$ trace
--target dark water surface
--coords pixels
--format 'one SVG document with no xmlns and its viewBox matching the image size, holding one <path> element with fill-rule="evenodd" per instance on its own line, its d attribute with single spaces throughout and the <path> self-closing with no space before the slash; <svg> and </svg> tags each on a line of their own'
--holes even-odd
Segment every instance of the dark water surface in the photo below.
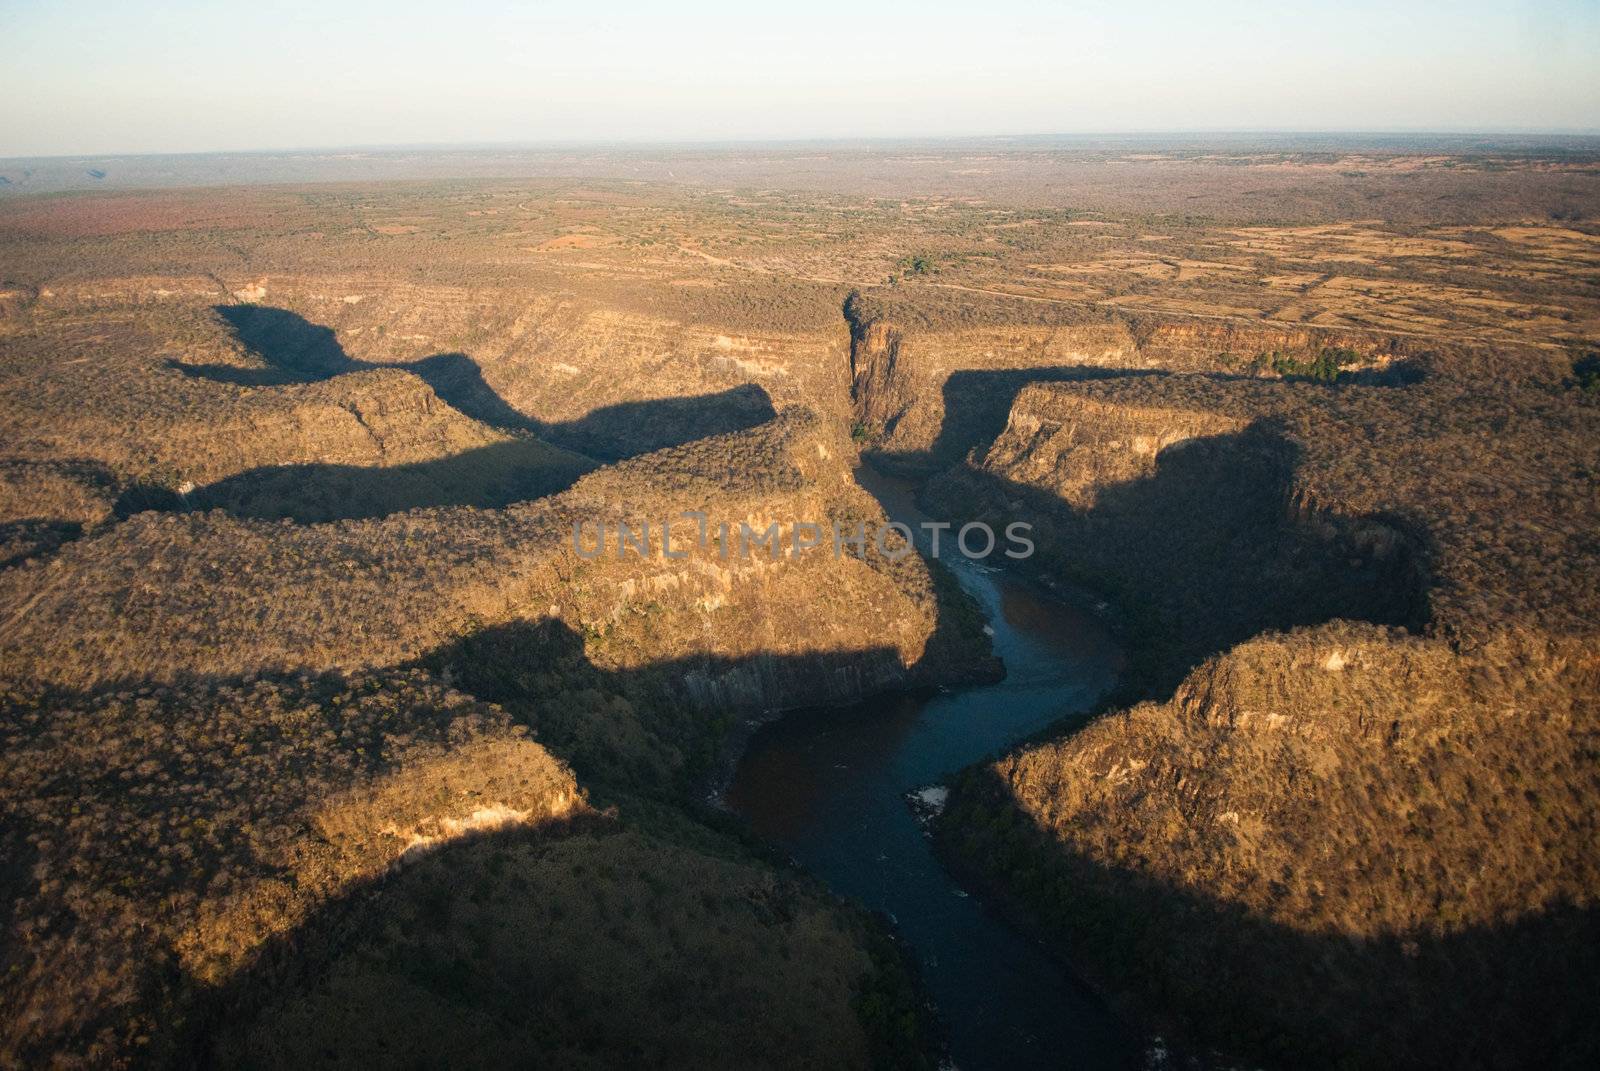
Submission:
<svg viewBox="0 0 1600 1071">
<path fill-rule="evenodd" d="M 1065 715 L 1086 710 L 1116 681 L 1121 652 L 1093 617 L 1014 575 L 946 554 L 941 558 L 988 614 L 995 651 L 1005 662 L 1008 677 L 1001 683 L 922 697 L 888 696 L 851 707 L 798 712 L 754 734 L 725 797 L 728 806 L 838 892 L 893 917 L 947 1025 L 953 1057 L 960 1068 L 1125 1068 L 1136 1061 L 1135 1042 L 1093 995 L 957 885 L 936 859 L 904 796 L 1024 738 Z M 894 519 L 914 525 L 920 520 L 907 485 L 864 470 L 858 476 Z"/>
</svg>

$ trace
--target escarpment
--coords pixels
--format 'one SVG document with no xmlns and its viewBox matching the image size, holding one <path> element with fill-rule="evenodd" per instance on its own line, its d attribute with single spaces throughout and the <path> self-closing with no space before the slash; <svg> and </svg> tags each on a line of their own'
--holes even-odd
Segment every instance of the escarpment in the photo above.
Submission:
<svg viewBox="0 0 1600 1071">
<path fill-rule="evenodd" d="M 901 430 L 900 424 L 932 387 L 911 362 L 901 362 L 902 333 L 874 313 L 869 303 L 857 292 L 853 292 L 844 304 L 844 313 L 850 332 L 850 396 L 853 406 L 854 432 L 860 439 L 893 440 L 897 435 L 917 438 L 926 436 L 927 428 Z M 926 424 L 926 412 L 919 412 L 921 423 Z"/>
<path fill-rule="evenodd" d="M 1130 332 L 1136 343 L 1140 364 L 1177 371 L 1240 371 L 1261 354 L 1306 355 L 1329 349 L 1351 351 L 1354 363 L 1364 370 L 1383 370 L 1396 361 L 1417 355 L 1431 348 L 1426 341 L 1374 331 L 1209 320 L 1201 318 L 1158 317 L 1146 315 L 1131 317 Z"/>
<path fill-rule="evenodd" d="M 999 309 L 952 321 L 934 314 L 938 307 L 925 298 L 854 292 L 844 307 L 850 331 L 853 418 L 857 436 L 877 465 L 925 477 L 961 462 L 973 449 L 985 449 L 1004 429 L 1018 393 L 1034 383 L 1088 381 L 1164 371 L 1203 372 L 1271 378 L 1314 366 L 1320 354 L 1331 369 L 1369 376 L 1379 375 L 1424 352 L 1415 341 L 1372 333 L 1133 315 L 1091 308 L 1033 313 L 1003 324 L 987 322 Z"/>
<path fill-rule="evenodd" d="M 237 520 L 218 511 L 177 515 L 145 514 L 65 549 L 56 559 L 5 573 L 0 638 L 8 664 L 39 679 L 75 688 L 140 677 L 167 681 L 269 668 L 293 671 L 355 670 L 403 664 L 477 630 L 554 617 L 604 651 L 599 660 L 620 669 L 651 660 L 872 653 L 884 666 L 863 678 L 872 686 L 902 678 L 923 656 L 936 619 L 934 587 L 918 558 L 892 564 L 871 554 L 833 556 L 832 540 L 795 555 L 791 533 L 796 522 L 846 528 L 881 520 L 881 512 L 850 478 L 850 444 L 829 422 L 795 411 L 764 427 L 601 469 L 558 496 L 504 510 L 415 511 L 377 520 L 304 527 Z M 700 543 L 686 510 L 704 513 L 710 526 L 729 525 L 729 534 Z M 637 535 L 650 527 L 648 553 L 618 544 L 621 524 Z M 777 524 L 784 546 L 740 543 L 745 528 L 758 536 Z M 598 524 L 613 533 L 603 553 L 585 557 Z M 661 550 L 664 525 L 678 521 L 672 558 Z M 771 604 L 792 608 L 783 616 L 766 611 Z M 783 696 L 762 695 L 763 703 L 782 705 Z"/>
<path fill-rule="evenodd" d="M 10 917 L 0 996 L 14 1010 L 0 1043 L 3 1062 L 188 1064 L 219 1042 L 224 1021 L 245 1031 L 228 1043 L 261 1054 L 282 1042 L 247 1030 L 293 1012 L 267 999 L 367 972 L 339 935 L 359 929 L 367 954 L 437 965 L 441 949 L 412 949 L 373 919 L 434 911 L 445 879 L 568 917 L 613 895 L 640 907 L 636 933 L 566 928 L 531 961 L 495 960 L 509 993 L 556 986 L 599 1008 L 617 976 L 692 985 L 722 1006 L 750 997 L 721 964 L 772 960 L 758 1002 L 777 1030 L 864 1065 L 872 1028 L 855 1009 L 870 998 L 917 1032 L 918 1008 L 895 954 L 876 954 L 877 928 L 804 882 L 774 880 L 770 867 L 683 817 L 655 818 L 642 838 L 626 816 L 589 814 L 586 785 L 671 813 L 720 758 L 734 716 L 995 672 L 976 618 L 915 554 L 897 562 L 866 551 L 833 557 L 831 529 L 881 524 L 882 511 L 853 481 L 854 447 L 842 422 L 792 408 L 757 426 L 600 467 L 584 460 L 569 489 L 507 506 L 392 509 L 378 495 L 369 516 L 341 517 L 348 500 L 285 466 L 181 492 L 180 508 L 115 518 L 118 481 L 94 467 L 19 465 L 16 509 L 82 518 L 79 539 L 0 572 L 7 784 L 0 835 L 18 868 L 3 880 Z M 243 397 L 341 396 L 373 444 L 427 441 L 429 413 L 460 419 L 426 382 L 401 369 L 363 369 L 304 384 L 206 384 Z M 653 886 L 633 887 L 602 861 L 616 854 L 636 871 L 692 873 L 669 940 Z M 685 1009 L 613 1034 L 619 1046 L 681 1043 L 714 1016 Z M 408 965 L 389 998 L 409 1029 L 448 1004 Z M 507 1054 L 560 1048 L 531 1024 L 551 1008 L 538 1003 L 498 1020 Z M 648 969 L 636 959 L 640 939 L 669 947 L 688 930 L 694 948 Z M 406 467 L 395 464 L 351 482 L 359 495 Z M 815 524 L 820 542 L 798 547 L 796 526 Z M 492 435 L 561 453 L 517 432 Z M 701 938 L 737 930 L 740 944 Z M 601 861 L 581 882 L 570 871 Z"/>
<path fill-rule="evenodd" d="M 1582 398 L 1536 379 L 1498 383 L 1493 395 L 1449 371 L 1407 388 L 1157 376 L 1025 388 L 996 442 L 933 482 L 928 496 L 953 515 L 1033 520 L 1041 570 L 1104 590 L 1125 610 L 1135 650 L 1128 694 L 1147 701 L 1109 713 L 1068 737 L 1027 747 L 962 776 L 939 833 L 953 860 L 1006 892 L 1013 905 L 1140 1018 L 1193 1044 L 1221 1046 L 1230 1056 L 1299 1065 L 1505 1066 L 1565 1060 L 1591 1050 L 1600 853 L 1595 850 L 1596 743 L 1600 743 L 1600 650 L 1594 628 L 1596 546 L 1582 534 L 1600 521 L 1589 473 L 1599 460 Z"/>
<path fill-rule="evenodd" d="M 1039 569 L 1096 588 L 1117 600 L 1135 644 L 1133 674 L 1142 688 L 1170 687 L 1199 659 L 1269 628 L 1286 628 L 1337 617 L 1418 626 L 1430 612 L 1421 584 L 1428 544 L 1394 519 L 1404 510 L 1310 508 L 1303 478 L 1304 456 L 1316 446 L 1297 436 L 1274 406 L 1293 397 L 1272 384 L 1223 384 L 1186 377 L 1152 380 L 1031 386 L 1020 392 L 1007 427 L 985 453 L 934 478 L 925 494 L 947 515 L 1004 525 L 1020 519 L 1033 524 Z"/>
</svg>

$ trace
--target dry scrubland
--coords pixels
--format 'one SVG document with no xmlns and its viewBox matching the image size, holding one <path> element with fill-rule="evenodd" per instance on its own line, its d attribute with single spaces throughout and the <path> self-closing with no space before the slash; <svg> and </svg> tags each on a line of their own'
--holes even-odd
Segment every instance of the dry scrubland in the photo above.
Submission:
<svg viewBox="0 0 1600 1071">
<path fill-rule="evenodd" d="M 1583 1065 L 1594 1056 L 1600 772 L 1600 435 L 1600 402 L 1566 354 L 1530 352 L 1504 357 L 1433 353 L 1391 379 L 1346 372 L 1343 383 L 1163 374 L 1024 388 L 1000 437 L 933 481 L 928 494 L 946 513 L 1004 519 L 1020 510 L 1038 516 L 1044 572 L 1103 590 L 1122 608 L 1135 659 L 1126 697 L 1152 697 L 1063 739 L 1031 746 L 965 775 L 941 829 L 952 859 L 998 887 L 1126 1005 L 1197 1044 L 1282 1064 Z"/>
<path fill-rule="evenodd" d="M 274 941 L 284 941 L 332 898 L 373 879 L 430 843 L 474 828 L 561 818 L 583 806 L 570 773 L 501 712 L 415 673 L 382 679 L 297 677 L 178 688 L 157 686 L 72 698 L 8 691 L 4 746 L 7 880 L 14 937 L 25 945 L 9 954 L 5 1038 L 8 1060 L 48 1062 L 69 1039 L 84 1058 L 104 1062 L 152 1044 L 154 1059 L 179 1059 L 182 1029 L 200 992 L 223 984 Z"/>
<path fill-rule="evenodd" d="M 1284 1064 L 1581 1062 L 1594 1052 L 1597 747 L 1597 405 L 1589 357 L 1600 321 L 1597 163 L 1580 153 L 1014 151 L 546 160 L 548 178 L 13 195 L 0 200 L 0 657 L 4 683 L 2 1062 L 296 1065 L 422 1055 L 447 1062 L 919 1065 L 935 1053 L 913 986 L 882 930 L 691 807 L 741 714 L 993 673 L 970 603 L 921 561 L 580 559 L 569 547 L 574 520 L 664 519 L 693 508 L 733 522 L 882 516 L 849 475 L 858 453 L 920 477 L 943 515 L 1034 520 L 1046 577 L 1091 584 L 1115 602 L 1134 656 L 1124 694 L 1092 725 L 964 774 L 939 834 L 949 854 L 1135 1017 L 1203 1047 Z"/>
<path fill-rule="evenodd" d="M 536 829 L 545 814 L 566 814 L 577 790 L 544 746 L 610 790 L 679 798 L 704 777 L 735 714 L 936 680 L 987 667 L 979 643 L 939 622 L 935 583 L 919 562 L 720 560 L 714 548 L 683 561 L 580 559 L 570 548 L 573 520 L 657 518 L 688 507 L 733 520 L 874 516 L 875 505 L 848 479 L 848 439 L 798 409 L 760 427 L 597 470 L 557 497 L 505 509 L 414 510 L 381 519 L 313 525 L 240 520 L 223 513 L 143 513 L 7 572 L 5 665 L 20 681 L 7 709 L 29 747 L 11 753 L 7 817 L 20 860 L 41 856 L 17 880 L 18 944 L 8 982 L 27 1032 L 7 1049 L 19 1059 L 60 1048 L 94 1060 L 148 1050 L 159 1060 L 203 1042 L 205 1025 L 233 1000 L 249 1004 L 293 959 L 273 947 L 324 948 L 347 923 L 333 905 L 359 900 L 363 916 L 438 887 L 411 877 L 377 901 L 359 890 L 405 860 L 409 842 L 458 839 L 484 825 Z M 752 919 L 770 956 L 806 955 L 769 981 L 773 997 L 793 1010 L 773 1031 L 800 1032 L 819 989 L 844 1008 L 883 1009 L 817 1038 L 846 1052 L 871 1049 L 876 1031 L 899 1030 L 903 1056 L 919 1058 L 910 996 L 877 994 L 882 974 L 899 986 L 893 956 L 868 957 L 863 925 L 789 879 L 771 893 L 779 915 Z M 508 709 L 519 725 L 511 740 L 550 767 L 535 778 L 453 728 L 436 762 L 383 752 L 423 736 L 431 701 L 405 696 L 386 707 L 364 695 L 418 679 L 458 702 L 442 679 L 506 704 L 473 709 L 508 734 Z M 604 974 L 642 972 L 626 990 L 642 1008 L 678 970 L 699 978 L 721 1009 L 737 968 L 730 942 L 689 949 L 651 969 L 630 961 L 640 933 L 609 930 L 610 954 L 586 948 Z M 666 837 L 635 846 L 655 861 L 623 873 L 601 867 L 595 883 L 630 898 L 640 874 L 687 866 L 722 897 L 696 850 Z M 607 1043 L 666 1053 L 704 1050 L 711 1023 L 682 1021 L 659 1007 L 654 1020 Z M 597 1044 L 589 1027 L 552 1035 L 553 1011 L 534 1004 L 488 1061 L 537 1041 L 554 1055 Z M 554 934 L 548 959 L 497 963 L 505 984 L 558 985 L 587 929 Z M 423 1011 L 396 1009 L 418 1031 L 458 993 L 459 973 L 429 974 L 419 965 L 407 984 Z M 713 903 L 690 921 L 654 902 L 645 932 L 666 943 L 735 922 Z M 511 888 L 565 913 L 577 886 L 532 864 Z M 372 761 L 375 799 L 357 804 L 329 803 L 355 791 L 321 769 Z M 362 845 L 307 877 L 291 862 L 349 835 Z M 486 850 L 450 861 L 450 876 L 481 865 L 498 881 L 508 855 Z M 112 965 L 161 973 L 168 956 L 182 982 L 106 979 Z M 174 891 L 122 873 L 129 853 L 155 865 Z M 249 1035 L 261 1060 L 295 1062 L 265 1028 Z M 259 779 L 301 806 L 276 808 L 253 787 Z M 747 861 L 734 867 L 745 883 L 776 880 Z M 377 708 L 350 725 L 347 693 Z M 331 1013 L 317 1052 L 346 1036 Z M 233 884 L 265 886 L 265 903 L 232 893 Z M 104 784 L 102 813 L 84 786 Z M 589 1052 L 600 1064 L 632 1049 Z M 381 927 L 370 940 L 409 938 Z M 256 761 L 253 731 L 270 751 Z M 594 1007 L 626 998 L 607 990 Z"/>
</svg>

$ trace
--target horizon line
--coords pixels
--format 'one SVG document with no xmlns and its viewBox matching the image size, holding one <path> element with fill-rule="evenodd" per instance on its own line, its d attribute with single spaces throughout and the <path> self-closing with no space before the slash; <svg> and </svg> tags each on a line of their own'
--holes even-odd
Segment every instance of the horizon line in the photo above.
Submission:
<svg viewBox="0 0 1600 1071">
<path fill-rule="evenodd" d="M 813 135 L 789 137 L 735 136 L 720 138 L 564 138 L 487 140 L 452 142 L 387 142 L 178 150 L 110 150 L 39 154 L 0 155 L 0 162 L 19 162 L 113 158 L 139 158 L 356 153 L 592 150 L 679 149 L 845 145 L 853 146 L 1137 139 L 1198 139 L 1235 137 L 1306 138 L 1437 138 L 1445 139 L 1544 138 L 1595 140 L 1600 149 L 1600 127 L 1410 128 L 1214 128 L 1139 128 L 1092 131 L 877 135 Z"/>
</svg>

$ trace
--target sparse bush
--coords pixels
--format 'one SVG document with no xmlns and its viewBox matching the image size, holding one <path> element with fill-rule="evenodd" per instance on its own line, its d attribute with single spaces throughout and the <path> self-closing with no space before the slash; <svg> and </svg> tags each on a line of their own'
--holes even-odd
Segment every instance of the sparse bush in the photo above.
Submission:
<svg viewBox="0 0 1600 1071">
<path fill-rule="evenodd" d="M 1591 354 L 1574 362 L 1573 371 L 1577 387 L 1581 392 L 1587 395 L 1600 395 L 1600 354 Z"/>
</svg>

